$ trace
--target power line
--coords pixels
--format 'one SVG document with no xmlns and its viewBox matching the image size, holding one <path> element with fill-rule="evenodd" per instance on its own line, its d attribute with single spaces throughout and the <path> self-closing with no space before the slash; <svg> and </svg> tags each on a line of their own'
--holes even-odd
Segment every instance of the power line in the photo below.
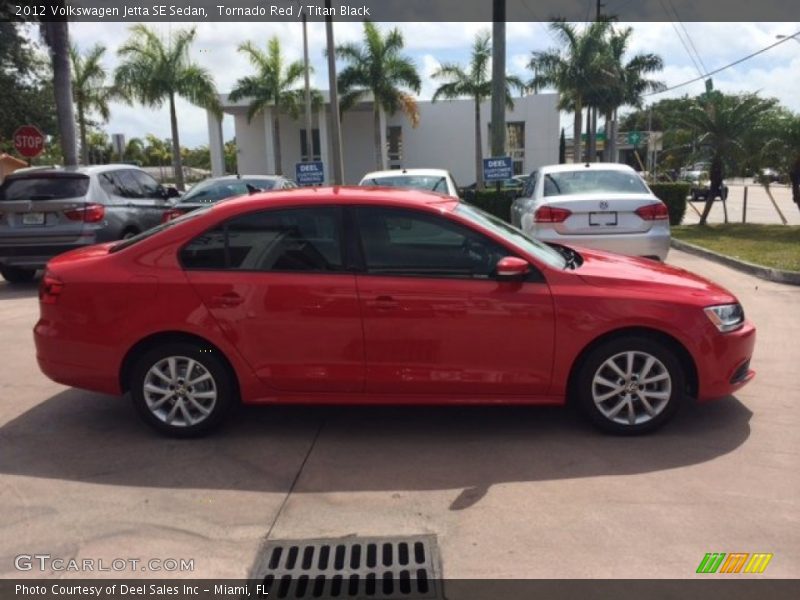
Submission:
<svg viewBox="0 0 800 600">
<path fill-rule="evenodd" d="M 701 56 L 694 43 L 691 35 L 685 25 L 681 20 L 679 16 L 672 0 L 667 0 L 668 3 L 675 17 L 684 33 L 700 64 L 704 72 L 708 71 L 703 61 Z"/>
<path fill-rule="evenodd" d="M 767 51 L 793 39 L 797 39 L 800 34 L 800 30 L 794 34 L 781 39 L 774 43 L 733 62 L 708 73 L 704 76 L 692 79 L 656 92 L 650 92 L 642 96 L 651 96 L 660 94 L 689 85 L 696 82 L 704 80 L 709 77 L 747 61 Z"/>
</svg>

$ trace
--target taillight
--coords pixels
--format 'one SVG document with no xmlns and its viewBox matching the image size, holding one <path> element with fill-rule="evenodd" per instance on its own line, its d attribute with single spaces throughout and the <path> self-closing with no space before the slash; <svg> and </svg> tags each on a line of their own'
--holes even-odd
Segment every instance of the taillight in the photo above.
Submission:
<svg viewBox="0 0 800 600">
<path fill-rule="evenodd" d="M 172 220 L 181 216 L 185 213 L 178 209 L 171 209 L 164 212 L 162 216 L 161 222 L 164 223 Z"/>
<path fill-rule="evenodd" d="M 669 218 L 668 210 L 665 204 L 660 202 L 644 206 L 643 206 L 635 210 L 635 213 L 641 218 L 646 221 L 665 220 Z"/>
<path fill-rule="evenodd" d="M 42 304 L 55 304 L 63 290 L 64 284 L 62 281 L 50 272 L 46 271 L 40 283 L 39 290 L 39 299 Z"/>
<path fill-rule="evenodd" d="M 100 204 L 88 204 L 80 208 L 64 211 L 64 215 L 70 220 L 77 221 L 82 221 L 86 223 L 96 223 L 103 220 L 105 213 L 105 207 Z"/>
<path fill-rule="evenodd" d="M 569 210 L 562 208 L 546 206 L 546 205 L 536 209 L 534 216 L 534 222 L 539 223 L 562 223 L 572 214 Z"/>
</svg>

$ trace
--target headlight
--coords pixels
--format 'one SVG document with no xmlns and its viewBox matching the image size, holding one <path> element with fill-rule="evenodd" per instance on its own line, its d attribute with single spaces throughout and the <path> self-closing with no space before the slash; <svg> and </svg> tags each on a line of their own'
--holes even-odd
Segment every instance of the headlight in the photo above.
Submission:
<svg viewBox="0 0 800 600">
<path fill-rule="evenodd" d="M 742 326 L 744 319 L 744 312 L 740 304 L 730 304 L 707 307 L 704 311 L 713 324 L 717 327 L 720 332 L 729 332 L 737 329 Z"/>
</svg>

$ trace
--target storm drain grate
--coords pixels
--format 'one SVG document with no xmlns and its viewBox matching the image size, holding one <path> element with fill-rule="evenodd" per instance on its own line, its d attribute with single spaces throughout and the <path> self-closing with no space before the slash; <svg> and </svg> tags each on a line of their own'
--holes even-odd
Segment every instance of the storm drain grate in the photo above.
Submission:
<svg viewBox="0 0 800 600">
<path fill-rule="evenodd" d="M 331 598 L 356 599 L 364 598 L 387 599 L 403 598 L 412 599 L 441 599 L 441 587 L 438 550 L 434 534 L 404 537 L 357 537 L 326 539 L 269 541 L 264 545 L 260 562 L 256 566 L 253 579 L 262 582 L 261 595 L 268 598 L 326 599 Z"/>
</svg>

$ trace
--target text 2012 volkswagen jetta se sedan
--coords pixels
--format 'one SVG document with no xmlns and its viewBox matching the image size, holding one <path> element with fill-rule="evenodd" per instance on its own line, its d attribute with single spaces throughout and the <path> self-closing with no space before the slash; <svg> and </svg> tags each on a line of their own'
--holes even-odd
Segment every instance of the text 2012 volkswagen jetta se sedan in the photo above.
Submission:
<svg viewBox="0 0 800 600">
<path fill-rule="evenodd" d="M 647 260 L 539 243 L 503 222 L 453 198 L 418 191 L 353 188 L 319 188 L 277 192 L 220 202 L 122 242 L 99 245 L 61 255 L 50 262 L 40 288 L 41 317 L 34 329 L 39 367 L 56 382 L 112 394 L 130 393 L 143 419 L 162 432 L 180 436 L 197 435 L 219 424 L 232 403 L 509 404 L 560 404 L 573 397 L 596 425 L 615 433 L 640 433 L 657 428 L 673 415 L 687 395 L 707 400 L 728 395 L 750 380 L 755 332 L 733 294 L 698 276 Z"/>
</svg>

